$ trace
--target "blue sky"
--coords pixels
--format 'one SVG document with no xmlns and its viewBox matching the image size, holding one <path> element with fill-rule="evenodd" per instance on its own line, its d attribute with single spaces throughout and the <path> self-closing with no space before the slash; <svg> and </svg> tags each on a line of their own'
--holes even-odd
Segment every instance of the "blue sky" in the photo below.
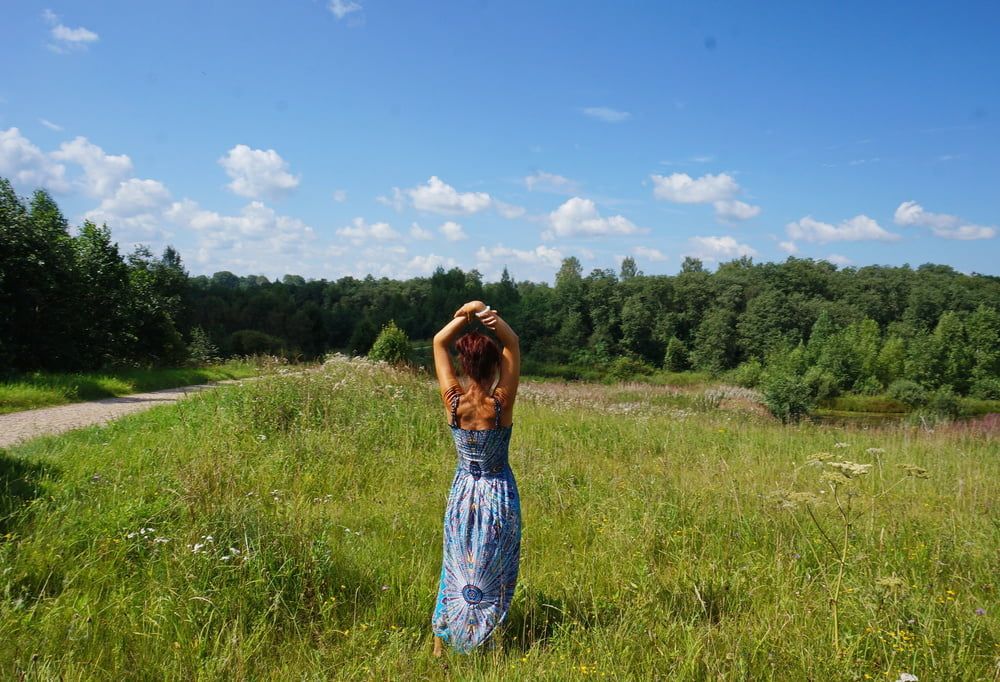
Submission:
<svg viewBox="0 0 1000 682">
<path fill-rule="evenodd" d="M 612 267 L 631 254 L 646 274 L 676 273 L 685 255 L 700 256 L 709 268 L 745 254 L 757 261 L 783 261 L 791 254 L 847 265 L 945 263 L 961 271 L 1000 275 L 1000 39 L 1000 5 L 993 3 L 804 3 L 388 2 L 373 0 L 136 3 L 10 3 L 0 30 L 0 61 L 9 66 L 0 84 L 0 170 L 24 195 L 40 185 L 50 189 L 75 225 L 85 218 L 107 223 L 124 251 L 136 243 L 177 247 L 192 275 L 216 272 L 316 277 L 428 275 L 437 265 L 477 268 L 492 281 L 506 264 L 515 278 L 551 281 L 562 257 L 577 256 L 586 269 Z"/>
</svg>

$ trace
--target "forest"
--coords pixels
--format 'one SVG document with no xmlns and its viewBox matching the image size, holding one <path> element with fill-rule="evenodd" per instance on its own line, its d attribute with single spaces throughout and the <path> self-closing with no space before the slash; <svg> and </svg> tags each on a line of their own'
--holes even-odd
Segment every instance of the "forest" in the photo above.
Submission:
<svg viewBox="0 0 1000 682">
<path fill-rule="evenodd" d="M 873 395 L 896 385 L 897 392 L 944 390 L 981 399 L 1000 399 L 1000 276 L 961 273 L 946 265 L 838 267 L 826 261 L 792 257 L 781 263 L 755 263 L 747 257 L 720 263 L 714 272 L 688 256 L 676 275 L 644 275 L 632 258 L 624 258 L 619 271 L 597 268 L 586 274 L 577 258 L 564 259 L 553 284 L 515 280 L 505 268 L 500 281 L 485 283 L 479 271 L 456 268 L 406 280 L 344 277 L 329 281 L 288 274 L 278 280 L 226 271 L 191 277 L 178 251 L 168 245 L 158 257 L 143 245 L 123 255 L 107 226 L 84 222 L 74 235 L 55 201 L 44 189 L 21 199 L 7 180 L 0 178 L 0 364 L 7 373 L 38 370 L 71 371 L 120 366 L 177 366 L 205 357 L 267 353 L 308 361 L 333 351 L 366 355 L 382 328 L 392 322 L 417 344 L 430 337 L 465 300 L 482 299 L 500 311 L 520 335 L 526 372 L 576 378 L 610 375 L 624 378 L 663 369 L 676 372 L 692 369 L 716 375 L 733 370 L 749 386 L 764 368 L 782 366 L 823 396 L 845 391 Z"/>
</svg>

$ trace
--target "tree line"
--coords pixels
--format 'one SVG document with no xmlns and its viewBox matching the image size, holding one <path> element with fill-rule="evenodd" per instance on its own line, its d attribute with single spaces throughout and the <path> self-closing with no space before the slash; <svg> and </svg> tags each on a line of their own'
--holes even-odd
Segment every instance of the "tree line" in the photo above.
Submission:
<svg viewBox="0 0 1000 682">
<path fill-rule="evenodd" d="M 733 259 L 710 273 L 699 259 L 687 257 L 676 275 L 644 275 L 628 257 L 618 271 L 597 268 L 585 275 L 577 258 L 564 258 L 553 284 L 514 280 L 505 268 L 499 282 L 485 282 L 478 270 L 438 269 L 431 275 L 404 280 L 345 277 L 332 281 L 287 275 L 278 280 L 226 272 L 190 277 L 177 251 L 168 246 L 158 258 L 142 245 L 123 257 L 106 227 L 84 222 L 74 237 L 53 198 L 40 189 L 28 199 L 18 197 L 8 181 L 0 179 L 0 367 L 21 371 L 94 369 L 119 364 L 180 364 L 191 358 L 194 347 L 217 346 L 222 355 L 270 353 L 311 360 L 333 350 L 367 354 L 383 326 L 392 321 L 412 339 L 429 339 L 453 311 L 470 299 L 483 299 L 502 313 L 519 334 L 527 369 L 582 377 L 594 372 L 642 373 L 653 369 L 750 372 L 792 362 L 822 390 L 878 393 L 901 379 L 929 390 L 946 387 L 962 395 L 1000 399 L 1000 277 L 961 273 L 946 265 L 837 267 L 825 261 L 791 257 L 781 263 L 755 263 L 748 257 Z"/>
</svg>

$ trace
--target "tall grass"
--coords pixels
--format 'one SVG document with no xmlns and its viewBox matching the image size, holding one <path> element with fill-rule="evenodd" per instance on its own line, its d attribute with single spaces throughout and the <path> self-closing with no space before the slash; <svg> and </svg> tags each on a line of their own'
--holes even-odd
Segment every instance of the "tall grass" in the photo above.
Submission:
<svg viewBox="0 0 1000 682">
<path fill-rule="evenodd" d="M 92 400 L 225 379 L 244 378 L 259 373 L 261 364 L 257 359 L 245 358 L 201 368 L 123 368 L 110 371 L 69 373 L 33 372 L 14 375 L 0 381 L 0 414 L 79 401 Z"/>
<path fill-rule="evenodd" d="M 441 558 L 441 523 L 455 456 L 438 391 L 424 376 L 338 359 L 316 374 L 273 378 L 217 389 L 98 428 L 32 441 L 0 454 L 0 677 L 186 679 L 655 679 L 896 680 L 903 671 L 925 680 L 996 679 L 1000 649 L 998 605 L 1000 462 L 996 427 L 860 430 L 816 426 L 782 427 L 756 412 L 696 406 L 670 386 L 524 384 L 518 400 L 510 459 L 522 494 L 524 524 L 520 580 L 501 647 L 464 656 L 430 657 L 430 621 Z M 856 484 L 877 501 L 852 526 L 838 600 L 838 652 L 831 646 L 831 596 L 823 579 L 842 564 L 803 509 L 786 504 L 790 490 L 823 497 L 817 471 L 805 463 L 819 451 L 879 466 Z M 899 463 L 924 467 L 930 479 L 907 478 L 893 488 L 875 472 L 900 470 Z M 817 500 L 817 519 L 830 510 Z"/>
</svg>

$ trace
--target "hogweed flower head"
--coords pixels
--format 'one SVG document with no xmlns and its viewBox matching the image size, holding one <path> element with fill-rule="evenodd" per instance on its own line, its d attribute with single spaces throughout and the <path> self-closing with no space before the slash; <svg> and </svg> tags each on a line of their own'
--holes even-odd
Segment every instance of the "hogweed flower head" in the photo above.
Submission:
<svg viewBox="0 0 1000 682">
<path fill-rule="evenodd" d="M 930 478 L 927 470 L 919 466 L 908 464 L 899 464 L 900 468 L 905 472 L 906 476 L 924 479 Z"/>
</svg>

